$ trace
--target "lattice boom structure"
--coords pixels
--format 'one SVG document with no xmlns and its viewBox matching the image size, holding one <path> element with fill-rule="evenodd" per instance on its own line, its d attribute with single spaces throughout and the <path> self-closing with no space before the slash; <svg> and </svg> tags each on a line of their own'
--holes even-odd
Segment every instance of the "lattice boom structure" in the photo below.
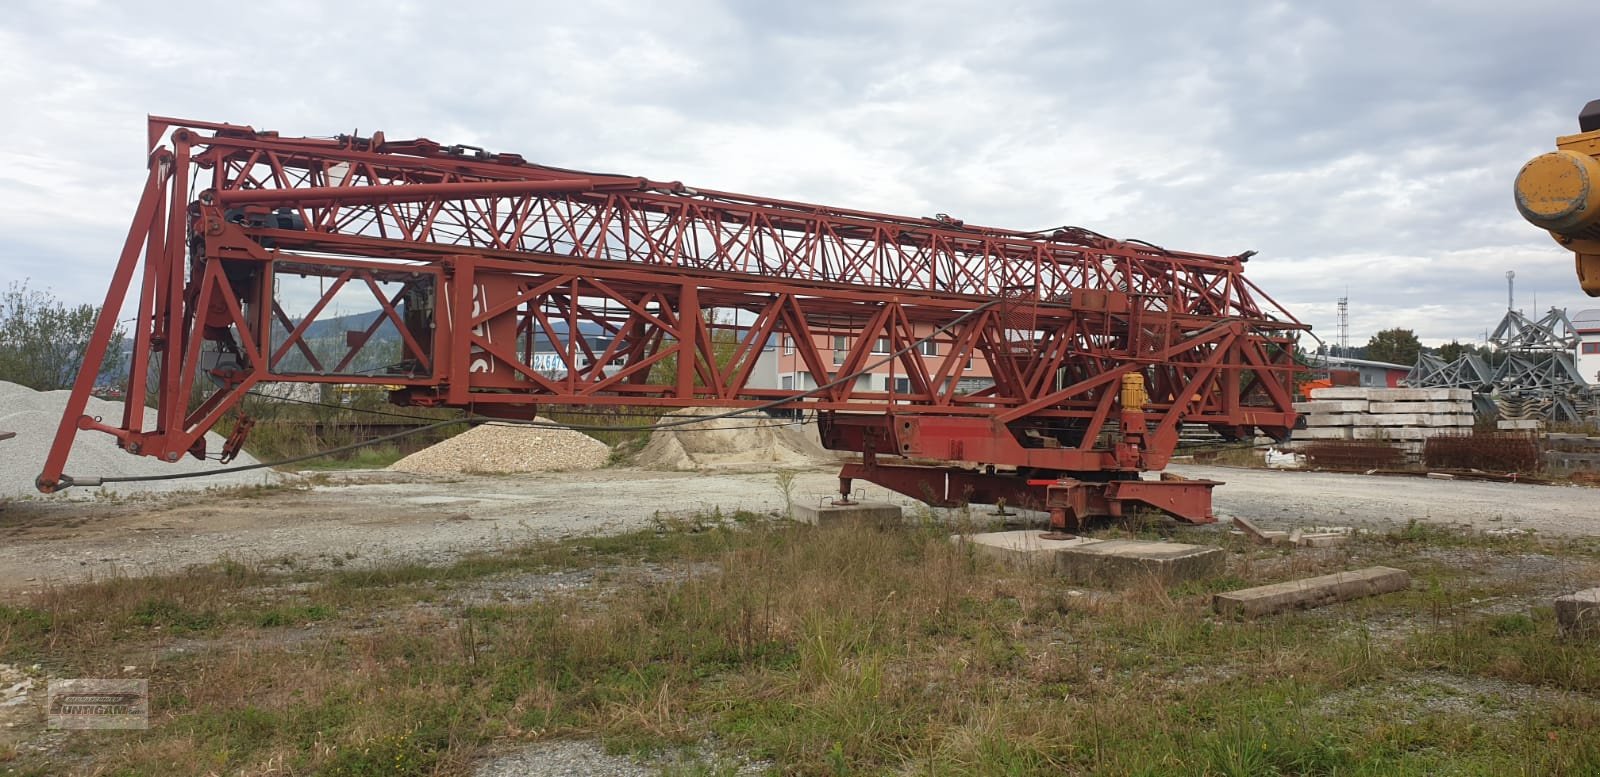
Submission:
<svg viewBox="0 0 1600 777">
<path fill-rule="evenodd" d="M 1139 472 L 1164 468 L 1185 422 L 1208 424 L 1232 438 L 1260 432 L 1282 438 L 1292 426 L 1293 350 L 1300 325 L 1243 276 L 1245 259 L 1186 253 L 1069 228 L 1032 232 L 976 227 L 952 219 L 891 216 L 536 165 L 512 154 L 383 137 L 290 138 L 237 125 L 152 118 L 150 172 L 85 364 L 98 364 L 129 290 L 138 287 L 133 376 L 154 375 L 129 387 L 130 409 L 152 400 L 160 412 L 152 428 L 132 410 L 117 425 L 81 416 L 95 371 L 84 370 L 39 483 L 47 491 L 73 484 L 62 473 L 72 438 L 80 429 L 111 433 L 130 452 L 169 459 L 205 453 L 203 435 L 260 383 L 280 381 L 387 385 L 398 404 L 459 407 L 498 417 L 530 417 L 539 405 L 782 407 L 820 412 L 825 445 L 863 454 L 841 474 L 841 494 L 859 477 L 937 504 L 1006 501 L 1048 508 L 1060 527 L 1143 503 L 1191 520 L 1210 520 L 1208 482 L 1139 480 Z M 777 341 L 792 349 L 819 388 L 804 392 L 753 384 L 755 362 Z M 354 294 L 380 314 L 331 345 L 324 329 Z M 903 379 L 876 391 L 854 378 L 884 360 Z M 993 385 L 971 388 L 976 363 Z"/>
</svg>

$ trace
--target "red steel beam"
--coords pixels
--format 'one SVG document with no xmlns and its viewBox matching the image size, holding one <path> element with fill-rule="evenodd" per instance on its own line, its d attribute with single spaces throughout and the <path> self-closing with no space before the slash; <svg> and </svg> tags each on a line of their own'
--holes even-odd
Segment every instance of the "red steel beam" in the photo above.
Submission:
<svg viewBox="0 0 1600 777">
<path fill-rule="evenodd" d="M 1206 515 L 1192 486 L 1162 508 L 1161 485 L 1112 487 L 1166 463 L 1183 422 L 1280 434 L 1293 425 L 1294 340 L 1302 325 L 1242 276 L 1247 255 L 1223 257 L 1175 251 L 1068 227 L 1029 232 L 835 208 L 529 164 L 517 156 L 429 142 L 372 137 L 289 138 L 238 125 L 151 117 L 152 145 L 170 133 L 173 151 L 159 150 L 98 326 L 116 317 L 134 275 L 143 266 L 134 363 L 151 369 L 159 421 L 151 430 L 130 414 L 116 427 L 79 417 L 95 375 L 84 370 L 39 483 L 44 491 L 60 486 L 72 437 L 80 427 L 113 433 L 130 451 L 167 458 L 204 452 L 204 434 L 258 382 L 287 381 L 388 385 L 399 403 L 466 407 L 491 414 L 528 415 L 537 404 L 751 407 L 787 398 L 787 408 L 822 411 L 830 445 L 865 453 L 866 476 L 897 482 L 926 475 L 870 465 L 876 455 L 911 455 L 1019 469 L 1016 475 L 984 475 L 985 495 L 1032 488 L 1017 478 L 1071 478 L 1079 509 L 1109 510 L 1125 502 L 1151 504 L 1191 520 Z M 370 290 L 380 315 L 334 353 L 308 337 L 341 292 Z M 823 391 L 808 394 L 750 385 L 756 360 L 768 345 L 785 338 Z M 357 373 L 354 366 L 383 329 L 397 353 L 378 373 Z M 879 390 L 844 379 L 883 361 L 882 369 L 907 381 L 907 391 Z M 282 280 L 323 279 L 315 301 L 280 299 Z M 976 392 L 957 390 L 969 364 L 983 361 L 995 385 Z M 937 329 L 941 362 L 928 366 L 916 350 L 924 333 Z M 1141 406 L 1122 406 L 1128 380 L 1140 381 Z M 193 168 L 206 183 L 190 203 L 187 176 Z M 208 370 L 217 387 L 191 397 Z M 89 355 L 103 351 L 109 331 L 98 332 Z M 605 335 L 599 344 L 583 336 L 585 326 Z M 310 310 L 299 322 L 286 313 L 291 306 Z M 835 354 L 832 337 L 847 337 L 848 346 Z M 875 352 L 880 337 L 893 357 Z"/>
</svg>

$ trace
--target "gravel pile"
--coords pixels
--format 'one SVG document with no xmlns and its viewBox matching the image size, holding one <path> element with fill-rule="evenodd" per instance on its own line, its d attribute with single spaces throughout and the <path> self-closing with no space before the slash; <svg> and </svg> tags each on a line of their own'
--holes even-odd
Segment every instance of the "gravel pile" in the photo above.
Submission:
<svg viewBox="0 0 1600 777">
<path fill-rule="evenodd" d="M 591 470 L 606 466 L 610 456 L 610 446 L 573 430 L 518 425 L 484 424 L 410 455 L 391 465 L 392 470 L 420 474 L 503 473 Z"/>
<path fill-rule="evenodd" d="M 0 442 L 0 498 L 33 497 L 54 499 L 89 498 L 101 493 L 125 496 L 185 490 L 199 490 L 219 486 L 258 485 L 275 481 L 277 474 L 262 470 L 172 481 L 108 484 L 100 488 L 80 487 L 49 495 L 38 494 L 34 484 L 48 454 L 70 393 L 66 391 L 39 392 L 10 382 L 0 381 L 0 431 L 14 432 L 17 436 Z M 150 457 L 132 455 L 117 447 L 114 437 L 96 431 L 79 431 L 65 469 L 67 474 L 82 477 L 161 475 L 224 469 L 216 460 L 201 461 L 187 456 L 172 464 Z M 90 398 L 85 413 L 119 424 L 124 411 L 122 403 Z M 207 451 L 215 454 L 225 441 L 217 434 L 207 434 Z M 254 464 L 256 460 L 242 453 L 230 466 Z M 154 426 L 155 410 L 146 409 L 146 424 Z"/>
<path fill-rule="evenodd" d="M 772 418 L 762 413 L 751 413 L 733 417 L 708 420 L 653 432 L 649 441 L 635 458 L 635 465 L 648 469 L 684 471 L 722 469 L 770 469 L 774 467 L 805 467 L 838 462 L 839 456 L 821 445 L 817 427 L 814 423 L 799 424 Z M 694 408 L 679 411 L 663 417 L 663 421 L 687 417 L 714 415 L 726 410 L 707 408 Z"/>
</svg>

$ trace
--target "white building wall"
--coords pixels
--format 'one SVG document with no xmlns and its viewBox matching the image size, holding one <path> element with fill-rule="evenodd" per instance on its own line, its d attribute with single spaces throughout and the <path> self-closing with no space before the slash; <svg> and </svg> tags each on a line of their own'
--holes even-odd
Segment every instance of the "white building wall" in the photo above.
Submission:
<svg viewBox="0 0 1600 777">
<path fill-rule="evenodd" d="M 1572 323 L 1580 338 L 1574 357 L 1575 365 L 1583 378 L 1592 385 L 1600 385 L 1600 309 L 1586 309 L 1572 317 Z"/>
<path fill-rule="evenodd" d="M 1582 334 L 1575 356 L 1575 365 L 1585 380 L 1592 385 L 1600 385 L 1600 331 Z"/>
</svg>

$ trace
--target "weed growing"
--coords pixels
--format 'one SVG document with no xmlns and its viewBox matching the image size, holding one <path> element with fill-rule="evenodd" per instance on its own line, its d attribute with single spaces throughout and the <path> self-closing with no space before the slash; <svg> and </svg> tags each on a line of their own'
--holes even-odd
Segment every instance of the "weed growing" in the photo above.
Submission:
<svg viewBox="0 0 1600 777">
<path fill-rule="evenodd" d="M 1284 551 L 1232 543 L 1226 577 L 1167 590 L 1151 584 L 1120 591 L 1077 591 L 1046 575 L 994 566 L 931 519 L 903 529 L 799 526 L 747 516 L 708 515 L 631 534 L 535 544 L 442 566 L 404 565 L 321 571 L 217 564 L 163 577 L 120 578 L 46 592 L 0 610 L 0 661 L 40 661 L 56 676 L 88 675 L 135 663 L 150 675 L 154 715 L 150 731 L 85 733 L 54 754 L 106 774 L 468 774 L 475 759 L 496 748 L 550 738 L 596 738 L 613 752 L 649 755 L 717 747 L 795 774 L 1591 774 L 1600 770 L 1600 661 L 1592 646 L 1558 638 L 1547 608 L 1506 608 L 1596 569 L 1593 548 L 1531 538 L 1462 537 L 1409 526 L 1329 551 Z M 1412 568 L 1419 582 L 1413 590 L 1360 603 L 1254 621 L 1215 618 L 1207 606 L 1212 592 L 1374 562 Z M 590 584 L 488 603 L 459 594 L 588 569 Z M 1547 572 L 1496 577 L 1480 570 L 1535 556 Z"/>
</svg>

